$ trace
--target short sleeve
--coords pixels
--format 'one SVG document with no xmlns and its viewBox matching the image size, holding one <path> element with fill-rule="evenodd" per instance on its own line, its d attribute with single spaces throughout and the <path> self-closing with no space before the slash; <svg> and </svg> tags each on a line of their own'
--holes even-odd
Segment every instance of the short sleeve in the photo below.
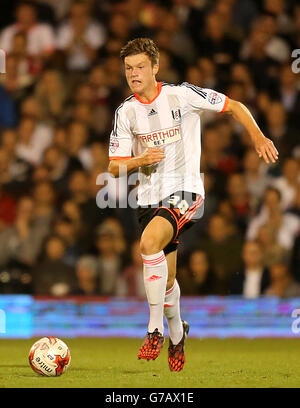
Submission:
<svg viewBox="0 0 300 408">
<path fill-rule="evenodd" d="M 102 26 L 98 24 L 92 23 L 85 37 L 90 47 L 97 49 L 101 47 L 104 44 L 106 35 L 103 26 Z"/>
<path fill-rule="evenodd" d="M 186 93 L 185 94 L 187 103 L 191 110 L 206 110 L 218 112 L 225 112 L 228 102 L 228 97 L 221 93 L 211 89 L 206 88 L 202 88 L 185 82 L 181 85 L 185 88 Z"/>
<path fill-rule="evenodd" d="M 131 158 L 132 154 L 132 136 L 130 128 L 130 124 L 128 119 L 123 109 L 119 108 L 115 112 L 114 126 L 110 136 L 109 151 L 109 160 L 116 159 L 124 159 Z"/>
<path fill-rule="evenodd" d="M 13 37 L 17 31 L 15 25 L 11 25 L 3 30 L 1 33 L 0 40 L 0 48 L 4 50 L 6 52 L 10 52 L 12 47 L 12 41 Z"/>
<path fill-rule="evenodd" d="M 51 26 L 44 24 L 45 25 L 41 25 L 40 34 L 40 40 L 42 44 L 42 47 L 44 51 L 51 51 L 55 49 L 55 38 L 53 30 Z"/>
</svg>

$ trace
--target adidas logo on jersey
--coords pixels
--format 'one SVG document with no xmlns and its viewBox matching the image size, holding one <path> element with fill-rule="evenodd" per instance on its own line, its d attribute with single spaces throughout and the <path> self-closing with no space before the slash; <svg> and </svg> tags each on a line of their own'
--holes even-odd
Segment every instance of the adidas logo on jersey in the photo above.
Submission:
<svg viewBox="0 0 300 408">
<path fill-rule="evenodd" d="M 157 113 L 154 109 L 153 107 L 150 112 L 149 111 L 148 116 L 151 116 L 157 114 Z"/>
</svg>

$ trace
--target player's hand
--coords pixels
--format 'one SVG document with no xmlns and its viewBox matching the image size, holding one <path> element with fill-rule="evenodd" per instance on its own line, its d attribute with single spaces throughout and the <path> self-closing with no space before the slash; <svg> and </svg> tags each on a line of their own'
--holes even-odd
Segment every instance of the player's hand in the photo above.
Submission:
<svg viewBox="0 0 300 408">
<path fill-rule="evenodd" d="M 278 152 L 272 141 L 264 136 L 262 136 L 254 142 L 255 148 L 259 156 L 263 158 L 264 159 L 266 163 L 271 163 L 269 162 L 275 163 L 278 158 Z"/>
<path fill-rule="evenodd" d="M 164 150 L 161 148 L 153 147 L 155 148 L 147 148 L 144 153 L 140 156 L 142 162 L 142 166 L 160 162 L 161 161 L 165 158 Z"/>
</svg>

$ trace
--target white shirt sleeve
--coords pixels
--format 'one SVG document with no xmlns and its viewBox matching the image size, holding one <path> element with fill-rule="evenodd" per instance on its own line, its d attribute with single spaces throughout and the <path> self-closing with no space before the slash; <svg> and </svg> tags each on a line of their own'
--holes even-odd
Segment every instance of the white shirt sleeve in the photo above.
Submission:
<svg viewBox="0 0 300 408">
<path fill-rule="evenodd" d="M 39 31 L 40 37 L 41 47 L 43 51 L 51 51 L 55 49 L 55 37 L 54 32 L 51 26 L 47 24 L 41 24 L 40 29 L 40 33 Z"/>
<path fill-rule="evenodd" d="M 181 85 L 185 88 L 186 93 L 185 95 L 187 103 L 191 110 L 206 110 L 218 112 L 224 112 L 226 108 L 228 101 L 228 97 L 225 95 L 214 90 L 206 88 L 202 88 L 191 84 L 186 82 Z"/>
<path fill-rule="evenodd" d="M 99 24 L 92 22 L 94 23 L 91 23 L 89 28 L 85 36 L 86 41 L 87 41 L 89 46 L 95 49 L 99 48 L 104 44 L 106 35 L 105 36 L 105 31 L 103 27 Z"/>
<path fill-rule="evenodd" d="M 2 30 L 0 38 L 0 48 L 4 50 L 6 52 L 10 52 L 12 47 L 12 40 L 16 32 L 16 27 L 15 25 L 11 25 Z"/>
<path fill-rule="evenodd" d="M 114 127 L 112 131 L 110 136 L 109 153 L 109 159 L 120 159 L 131 158 L 132 154 L 132 134 L 130 128 L 130 124 L 126 114 L 123 109 L 119 107 L 115 112 Z"/>
<path fill-rule="evenodd" d="M 59 50 L 63 50 L 67 48 L 72 40 L 73 36 L 73 33 L 71 28 L 70 25 L 66 24 L 62 24 L 58 29 L 56 37 L 56 46 Z"/>
</svg>

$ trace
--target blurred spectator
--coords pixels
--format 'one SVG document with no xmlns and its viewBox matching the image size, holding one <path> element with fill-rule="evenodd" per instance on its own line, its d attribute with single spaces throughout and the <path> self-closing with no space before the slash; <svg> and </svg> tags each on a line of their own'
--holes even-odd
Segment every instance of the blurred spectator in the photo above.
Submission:
<svg viewBox="0 0 300 408">
<path fill-rule="evenodd" d="M 282 176 L 277 178 L 272 182 L 272 186 L 280 192 L 281 196 L 281 206 L 283 210 L 285 210 L 293 205 L 296 195 L 297 190 L 300 186 L 300 170 L 299 165 L 297 160 L 292 158 L 287 158 L 283 163 L 282 172 Z"/>
<path fill-rule="evenodd" d="M 197 65 L 199 66 L 203 79 L 203 87 L 208 88 L 214 89 L 217 88 L 217 78 L 216 76 L 217 68 L 216 64 L 211 58 L 205 57 L 200 54 L 201 55 L 197 60 Z"/>
<path fill-rule="evenodd" d="M 81 171 L 72 172 L 69 182 L 70 198 L 74 203 L 78 205 L 80 211 L 82 223 L 82 232 L 84 239 L 83 245 L 85 250 L 89 250 L 93 247 L 94 238 L 93 234 L 96 226 L 101 224 L 104 220 L 112 214 L 113 210 L 109 208 L 99 209 L 94 196 L 92 196 L 89 179 L 90 177 L 88 173 Z"/>
<path fill-rule="evenodd" d="M 300 283 L 300 233 L 296 238 L 294 242 L 293 247 L 291 253 L 290 269 L 293 276 L 297 281 L 298 282 Z"/>
<path fill-rule="evenodd" d="M 73 158 L 79 160 L 83 168 L 87 169 L 91 168 L 92 163 L 92 159 L 91 154 L 89 149 L 86 145 L 88 140 L 88 129 L 83 123 L 77 122 L 72 122 L 68 128 L 68 136 L 67 147 L 68 155 Z"/>
<path fill-rule="evenodd" d="M 245 63 L 240 62 L 233 64 L 231 67 L 231 81 L 234 82 L 238 82 L 243 84 L 246 90 L 245 101 L 248 104 L 252 104 L 254 101 L 256 94 L 255 88 L 251 73 L 249 69 Z"/>
<path fill-rule="evenodd" d="M 57 121 L 63 112 L 64 103 L 66 99 L 66 89 L 61 75 L 58 71 L 54 70 L 48 70 L 43 73 L 41 80 L 38 83 L 35 89 L 35 97 L 40 107 L 41 115 L 44 120 L 51 121 Z"/>
<path fill-rule="evenodd" d="M 97 167 L 103 169 L 103 171 L 105 171 L 108 165 L 108 158 L 106 152 L 106 148 L 103 143 L 95 141 L 95 142 L 90 145 L 91 160 L 93 168 Z"/>
<path fill-rule="evenodd" d="M 135 296 L 141 299 L 146 298 L 144 283 L 143 272 L 143 263 L 140 251 L 140 244 L 138 239 L 131 245 L 131 264 L 125 268 L 122 274 L 124 280 L 126 284 L 126 292 L 127 296 Z"/>
<path fill-rule="evenodd" d="M 63 261 L 63 257 L 65 252 L 65 245 L 62 239 L 54 235 L 54 236 L 49 237 L 45 245 L 45 254 L 44 258 L 37 266 L 34 271 L 34 293 L 42 295 L 65 296 L 72 293 L 76 284 L 75 270 Z"/>
<path fill-rule="evenodd" d="M 266 188 L 270 184 L 270 179 L 267 175 L 267 166 L 259 157 L 256 151 L 252 147 L 246 151 L 246 152 L 243 158 L 243 166 L 245 182 L 246 187 L 250 196 L 250 205 L 252 210 L 256 209 L 259 203 L 262 198 Z"/>
<path fill-rule="evenodd" d="M 93 95 L 93 100 L 89 104 L 93 106 L 92 114 L 91 127 L 94 130 L 99 133 L 103 133 L 111 124 L 109 120 L 111 113 L 111 107 L 112 101 L 114 97 L 112 89 L 108 86 L 107 79 L 107 75 L 105 67 L 103 65 L 97 66 L 92 69 L 89 78 L 89 84 L 92 89 Z"/>
<path fill-rule="evenodd" d="M 195 296 L 213 294 L 214 292 L 213 277 L 213 273 L 210 267 L 207 255 L 205 252 L 199 249 L 195 249 L 190 255 L 188 261 L 188 266 L 180 268 L 177 275 L 177 279 L 181 290 L 182 295 L 191 295 Z"/>
<path fill-rule="evenodd" d="M 278 92 L 278 96 L 282 104 L 288 115 L 289 123 L 291 123 L 295 126 L 299 125 L 300 96 L 299 87 L 297 90 L 297 76 L 292 70 L 290 64 L 284 64 L 281 69 L 279 80 L 280 80 Z"/>
<path fill-rule="evenodd" d="M 16 152 L 17 132 L 13 129 L 7 129 L 2 132 L 2 142 L 0 152 L 1 159 L 0 162 L 2 163 L 1 174 L 1 184 L 3 185 L 3 189 L 14 196 L 17 197 L 27 192 L 31 185 L 31 177 L 33 168 L 31 164 L 21 158 L 17 157 Z"/>
<path fill-rule="evenodd" d="M 73 267 L 75 266 L 78 259 L 81 254 L 81 249 L 79 244 L 80 242 L 78 238 L 78 231 L 75 224 L 71 220 L 66 217 L 58 217 L 55 221 L 53 230 L 55 234 L 64 240 L 65 248 L 65 252 L 63 257 L 63 261 L 67 264 Z"/>
<path fill-rule="evenodd" d="M 261 226 L 258 231 L 257 240 L 261 247 L 263 255 L 263 265 L 269 268 L 275 263 L 289 260 L 289 251 L 277 242 L 277 235 L 276 237 L 277 232 L 273 225 L 268 223 Z"/>
<path fill-rule="evenodd" d="M 193 42 L 187 31 L 183 29 L 174 13 L 168 12 L 165 17 L 162 27 L 166 33 L 169 37 L 171 42 L 170 45 L 170 50 L 174 55 L 179 57 L 183 59 L 187 63 L 193 63 L 195 56 L 195 47 Z"/>
<path fill-rule="evenodd" d="M 241 266 L 241 260 L 240 255 L 242 246 L 240 237 L 236 235 L 230 235 L 230 230 L 227 222 L 225 218 L 219 214 L 215 214 L 209 219 L 208 238 L 199 241 L 199 247 L 204 250 L 207 254 L 211 268 L 215 277 L 214 292 L 221 295 L 228 295 L 229 286 L 232 276 Z"/>
<path fill-rule="evenodd" d="M 222 197 L 225 195 L 226 175 L 221 171 L 220 167 L 220 163 L 224 156 L 223 148 L 221 140 L 215 125 L 208 125 L 204 131 L 203 143 L 202 148 L 203 153 L 201 157 L 201 169 L 205 174 L 209 173 L 212 178 L 213 188 L 215 192 L 218 197 Z"/>
<path fill-rule="evenodd" d="M 264 10 L 272 15 L 276 16 L 276 22 L 278 25 L 278 29 L 280 33 L 286 33 L 290 32 L 292 24 L 291 25 L 291 20 L 288 14 L 287 13 L 287 5 L 290 3 L 284 0 L 264 0 L 263 3 Z"/>
<path fill-rule="evenodd" d="M 274 72 L 278 67 L 279 62 L 276 61 L 267 54 L 267 48 L 269 37 L 267 33 L 255 24 L 252 28 L 250 34 L 246 38 L 239 52 L 241 60 L 245 61 L 251 73 L 256 88 L 261 89 L 266 89 L 270 90 L 275 84 L 273 71 Z M 261 72 L 265 72 L 262 77 Z"/>
<path fill-rule="evenodd" d="M 270 269 L 270 273 L 271 281 L 269 287 L 265 290 L 264 294 L 268 296 L 276 296 L 285 298 L 296 297 L 300 297 L 300 284 L 295 281 L 292 276 L 289 270 L 288 266 L 283 263 L 273 264 Z"/>
<path fill-rule="evenodd" d="M 105 31 L 102 25 L 98 22 L 92 20 L 89 5 L 84 1 L 77 0 L 71 5 L 70 15 L 67 21 L 59 27 L 57 37 L 57 48 L 65 53 L 66 57 L 67 68 L 76 71 L 83 71 L 90 68 L 96 57 L 97 50 L 104 44 L 105 38 Z"/>
<path fill-rule="evenodd" d="M 11 94 L 11 89 L 8 88 L 8 77 L 7 80 L 5 84 L 4 85 L 0 85 L 0 102 L 1 106 L 0 117 L 0 130 L 1 130 L 6 127 L 10 127 L 15 125 L 17 120 L 16 119 L 16 109 L 14 103 L 13 98 Z"/>
<path fill-rule="evenodd" d="M 109 29 L 109 37 L 120 41 L 124 44 L 129 39 L 130 29 L 130 22 L 127 16 L 121 13 L 116 12 L 111 15 L 108 27 Z"/>
<path fill-rule="evenodd" d="M 102 295 L 110 296 L 116 294 L 120 289 L 121 291 L 125 290 L 118 285 L 123 283 L 120 279 L 120 273 L 122 266 L 122 260 L 120 256 L 117 244 L 118 242 L 116 233 L 110 228 L 106 226 L 100 226 L 97 231 L 97 235 L 96 244 L 99 255 L 97 260 L 98 264 L 99 273 L 100 281 L 100 289 Z"/>
<path fill-rule="evenodd" d="M 53 52 L 55 47 L 54 42 L 54 35 L 53 30 L 49 24 L 39 22 L 37 19 L 37 11 L 35 5 L 31 2 L 23 1 L 17 6 L 16 13 L 16 22 L 13 24 L 7 27 L 2 31 L 0 39 L 0 48 L 4 49 L 8 53 L 10 53 L 13 47 L 13 40 L 16 33 L 22 33 L 26 35 L 27 49 L 29 54 L 39 58 L 48 58 Z"/>
<path fill-rule="evenodd" d="M 263 293 L 270 283 L 269 270 L 263 266 L 263 254 L 262 249 L 258 242 L 254 241 L 246 241 L 243 247 L 242 256 L 244 264 L 244 267 L 233 275 L 231 285 L 231 294 L 242 295 L 246 298 L 256 298 L 263 294 Z"/>
<path fill-rule="evenodd" d="M 179 77 L 176 71 L 172 66 L 171 63 L 170 58 L 167 52 L 163 51 L 160 52 L 160 57 L 159 61 L 160 67 L 158 75 L 158 79 L 161 81 L 165 81 L 164 82 L 177 84 L 179 81 Z"/>
<path fill-rule="evenodd" d="M 99 295 L 97 262 L 94 256 L 85 255 L 85 256 L 80 257 L 76 265 L 77 286 L 72 292 L 73 295 L 77 295 L 92 296 Z"/>
<path fill-rule="evenodd" d="M 288 61 L 290 56 L 291 51 L 289 46 L 287 42 L 281 37 L 277 35 L 279 30 L 278 23 L 274 15 L 270 13 L 271 14 L 265 14 L 260 17 L 258 24 L 261 30 L 267 34 L 268 38 L 268 42 L 266 47 L 266 51 L 267 55 L 274 59 L 282 63 Z"/>
<path fill-rule="evenodd" d="M 259 214 L 253 218 L 248 227 L 246 235 L 248 240 L 255 240 L 258 235 L 258 231 L 260 227 L 267 224 L 276 231 L 276 242 L 289 251 L 292 248 L 294 240 L 300 230 L 300 218 L 292 214 L 282 212 L 281 203 L 281 196 L 279 191 L 270 187 L 265 192 L 263 205 Z"/>
<path fill-rule="evenodd" d="M 3 87 L 10 96 L 14 102 L 19 104 L 22 99 L 29 93 L 34 82 L 34 76 L 33 76 L 36 72 L 35 68 L 28 58 L 20 51 L 8 55 L 6 58 L 6 74 L 0 76 L 0 82 Z M 21 38 L 22 40 L 22 35 L 18 34 L 16 39 Z"/>
<path fill-rule="evenodd" d="M 296 130 L 287 121 L 287 115 L 282 104 L 282 103 L 274 101 L 275 102 L 271 102 L 267 110 L 266 117 L 266 124 L 264 129 L 264 133 L 266 137 L 270 138 L 274 143 L 277 149 L 280 153 L 281 159 L 282 160 L 291 155 L 293 149 L 298 143 L 298 134 Z"/>
<path fill-rule="evenodd" d="M 38 0 L 40 5 L 41 3 L 46 4 L 47 4 L 53 8 L 55 15 L 56 19 L 59 21 L 66 16 L 69 11 L 72 1 L 73 0 L 62 0 L 64 1 L 58 0 Z"/>
<path fill-rule="evenodd" d="M 21 159 L 33 165 L 40 164 L 44 151 L 50 144 L 52 140 L 52 129 L 42 124 L 38 124 L 33 118 L 27 117 L 23 117 L 20 122 L 18 128 L 18 136 L 16 148 L 16 155 Z"/>
<path fill-rule="evenodd" d="M 6 153 L 3 149 L 0 149 L 0 172 L 1 176 L 0 177 L 0 232 L 7 227 L 13 224 L 16 214 L 16 203 L 14 198 L 9 194 L 4 191 L 3 190 L 2 186 L 6 180 L 2 176 L 7 172 L 8 164 L 8 157 Z"/>
<path fill-rule="evenodd" d="M 227 35 L 225 31 L 225 22 L 219 13 L 215 12 L 212 12 L 206 16 L 205 22 L 204 35 L 202 28 L 199 32 L 197 44 L 198 53 L 203 56 L 210 58 L 220 67 L 226 69 L 233 61 L 237 59 L 238 53 L 238 43 Z"/>
<path fill-rule="evenodd" d="M 255 1 L 251 0 L 243 0 L 242 2 L 237 0 L 234 0 L 230 3 L 233 3 L 233 20 L 236 26 L 237 26 L 244 30 L 246 29 L 248 30 L 252 23 L 258 12 L 257 8 L 257 4 Z"/>
<path fill-rule="evenodd" d="M 53 183 L 57 192 L 61 195 L 65 195 L 68 184 L 69 177 L 74 171 L 81 170 L 82 166 L 79 160 L 73 157 L 69 157 L 64 151 L 53 145 L 44 150 L 43 162 L 50 176 L 50 179 Z"/>
<path fill-rule="evenodd" d="M 56 200 L 54 188 L 51 183 L 47 181 L 43 181 L 36 183 L 33 189 L 32 198 L 33 196 L 35 203 L 34 213 L 36 218 L 42 217 L 45 223 L 46 218 L 52 219 L 55 214 L 55 198 Z"/>
<path fill-rule="evenodd" d="M 287 212 L 295 215 L 299 217 L 300 217 L 300 186 L 298 186 L 296 190 L 294 199 L 291 205 L 288 207 Z"/>
<path fill-rule="evenodd" d="M 250 202 L 245 180 L 244 175 L 240 173 L 233 173 L 228 179 L 227 187 L 228 199 L 229 203 L 232 207 L 235 218 L 235 222 L 238 226 L 241 232 L 244 233 L 247 227 L 248 222 L 248 218 L 250 214 Z"/>
<path fill-rule="evenodd" d="M 191 83 L 195 85 L 200 87 L 204 87 L 204 77 L 200 69 L 197 65 L 191 65 L 187 68 L 186 75 L 186 82 Z"/>
<path fill-rule="evenodd" d="M 33 266 L 37 260 L 44 240 L 49 233 L 51 217 L 48 215 L 36 215 L 35 213 L 34 200 L 30 197 L 24 197 L 19 200 L 14 224 L 10 227 L 3 229 L 0 233 L 0 265 L 3 266 L 7 265 L 11 261 L 18 261 L 30 266 Z"/>
</svg>

